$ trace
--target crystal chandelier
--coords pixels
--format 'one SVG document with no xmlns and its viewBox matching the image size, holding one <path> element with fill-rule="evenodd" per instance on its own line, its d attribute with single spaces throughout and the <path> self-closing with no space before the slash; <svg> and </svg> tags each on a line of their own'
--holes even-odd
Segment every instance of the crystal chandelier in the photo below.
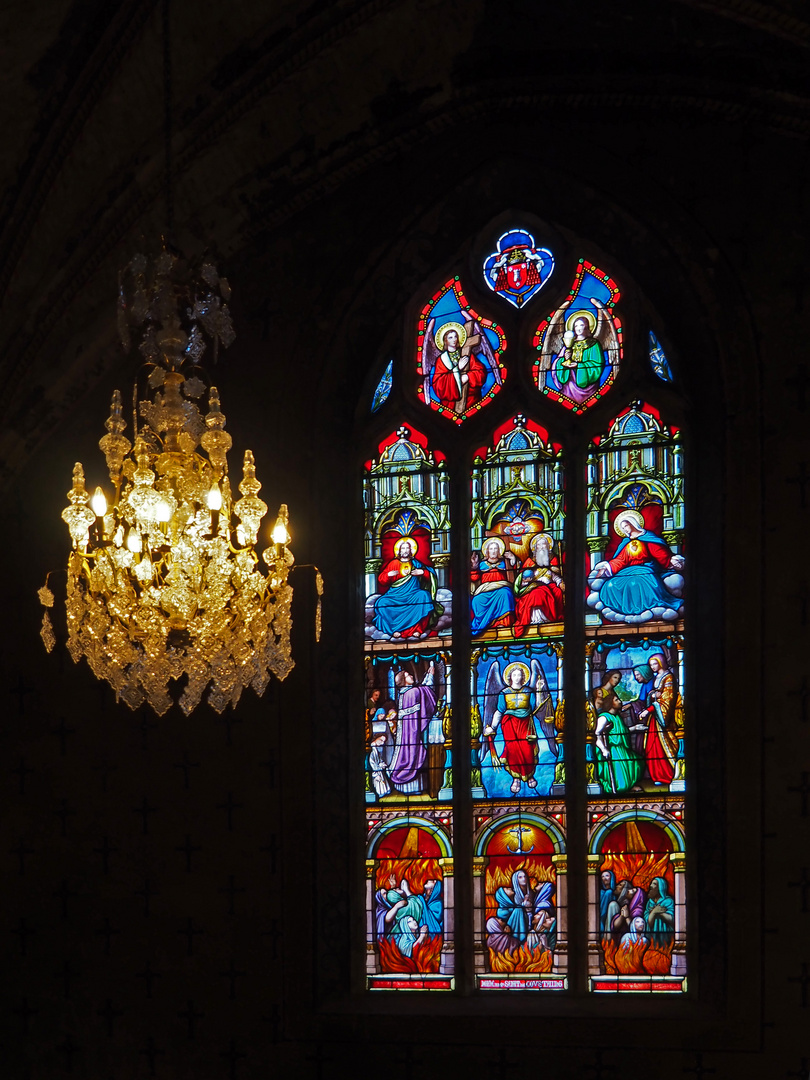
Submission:
<svg viewBox="0 0 810 1080">
<path fill-rule="evenodd" d="M 113 492 L 87 493 L 82 464 L 75 464 L 68 506 L 62 513 L 73 541 L 67 569 L 67 647 L 75 663 L 84 656 L 96 677 L 108 681 L 119 699 L 133 709 L 146 702 L 161 716 L 176 699 L 186 716 L 205 698 L 218 713 L 236 704 L 247 685 L 262 695 L 272 674 L 283 680 L 292 668 L 290 641 L 292 590 L 286 579 L 293 564 L 286 505 L 281 505 L 268 546 L 259 554 L 259 528 L 268 508 L 260 498 L 252 451 L 246 450 L 238 498 L 231 492 L 227 456 L 231 443 L 216 386 L 209 385 L 199 361 L 210 344 L 214 356 L 235 339 L 227 303 L 231 288 L 207 258 L 195 268 L 165 249 L 153 261 L 137 254 L 120 277 L 119 329 L 125 349 L 131 348 L 134 328 L 144 364 L 133 394 L 134 446 L 127 437 L 120 392 L 115 391 L 105 433 L 99 444 L 105 455 Z M 56 638 L 46 609 L 41 634 L 49 652 Z M 45 608 L 53 607 L 54 596 L 47 582 L 39 594 Z"/>
</svg>

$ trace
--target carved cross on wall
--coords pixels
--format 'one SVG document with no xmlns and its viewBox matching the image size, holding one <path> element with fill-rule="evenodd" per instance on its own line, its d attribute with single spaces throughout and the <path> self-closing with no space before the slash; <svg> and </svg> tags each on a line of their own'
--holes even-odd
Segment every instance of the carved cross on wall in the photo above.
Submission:
<svg viewBox="0 0 810 1080">
<path fill-rule="evenodd" d="M 306 1060 L 316 1063 L 316 1074 L 317 1080 L 322 1080 L 324 1074 L 323 1069 L 324 1064 L 332 1059 L 324 1058 L 324 1049 L 322 1043 L 316 1043 L 314 1056 L 307 1056 Z"/>
<path fill-rule="evenodd" d="M 796 1077 L 800 1080 L 810 1080 L 810 1059 L 802 1056 L 799 1070 L 790 1071 L 786 1073 L 786 1077 Z"/>
<path fill-rule="evenodd" d="M 123 1011 L 115 1009 L 110 998 L 107 998 L 104 1009 L 97 1010 L 97 1015 L 105 1020 L 108 1037 L 113 1037 L 114 1020 L 123 1015 Z"/>
<path fill-rule="evenodd" d="M 693 1072 L 698 1080 L 702 1080 L 703 1074 L 715 1073 L 717 1069 L 707 1067 L 703 1065 L 703 1055 L 699 1052 L 695 1054 L 695 1065 L 692 1067 L 685 1067 L 683 1071 L 686 1072 Z"/>
<path fill-rule="evenodd" d="M 194 1000 L 188 1000 L 187 1004 L 187 1008 L 185 1012 L 178 1012 L 178 1017 L 187 1021 L 188 1033 L 189 1040 L 195 1040 L 196 1036 L 196 1021 L 205 1017 L 205 1013 L 195 1011 Z"/>
<path fill-rule="evenodd" d="M 498 1058 L 497 1062 L 491 1062 L 490 1067 L 496 1064 L 498 1069 L 497 1076 L 497 1080 L 510 1080 L 519 1068 L 516 1064 L 509 1061 L 509 1049 L 505 1047 L 498 1047 Z"/>
<path fill-rule="evenodd" d="M 235 1080 L 236 1076 L 236 1072 L 237 1062 L 247 1056 L 245 1052 L 241 1052 L 236 1049 L 236 1041 L 232 1038 L 229 1045 L 229 1049 L 220 1053 L 220 1056 L 226 1059 L 229 1063 L 230 1068 L 229 1073 L 230 1080 Z"/>
<path fill-rule="evenodd" d="M 592 1075 L 595 1080 L 602 1080 L 609 1073 L 615 1073 L 615 1068 L 604 1063 L 602 1059 L 603 1053 L 602 1048 L 595 1050 L 594 1059 L 594 1064 L 585 1067 Z"/>
</svg>

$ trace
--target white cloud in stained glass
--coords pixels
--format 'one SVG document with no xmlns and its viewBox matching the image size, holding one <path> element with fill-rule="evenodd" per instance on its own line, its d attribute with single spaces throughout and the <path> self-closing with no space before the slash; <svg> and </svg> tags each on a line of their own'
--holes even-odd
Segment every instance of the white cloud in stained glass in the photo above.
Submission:
<svg viewBox="0 0 810 1080">
<path fill-rule="evenodd" d="M 393 358 L 388 363 L 375 391 L 371 411 L 374 412 L 378 410 L 387 399 L 391 392 L 392 384 Z"/>
<path fill-rule="evenodd" d="M 672 382 L 673 378 L 671 368 L 661 345 L 654 333 L 650 330 L 649 335 L 649 350 L 650 360 L 654 373 L 663 381 Z"/>
</svg>

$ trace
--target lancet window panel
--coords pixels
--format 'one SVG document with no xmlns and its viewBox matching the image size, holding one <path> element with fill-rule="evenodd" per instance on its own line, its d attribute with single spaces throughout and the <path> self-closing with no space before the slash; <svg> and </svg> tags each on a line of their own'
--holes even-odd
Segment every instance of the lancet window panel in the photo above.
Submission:
<svg viewBox="0 0 810 1080">
<path fill-rule="evenodd" d="M 449 587 L 450 535 L 447 476 L 444 458 L 430 449 L 422 433 L 402 426 L 379 445 L 378 454 L 365 467 L 365 691 L 364 760 L 367 847 L 367 988 L 374 990 L 451 990 L 454 984 L 451 719 L 452 715 L 452 594 Z"/>
<path fill-rule="evenodd" d="M 588 502 L 586 524 L 589 566 L 586 602 L 587 784 L 592 894 L 589 910 L 589 979 L 594 992 L 682 992 L 686 986 L 685 849 L 683 839 L 685 808 L 684 700 L 686 681 L 684 595 L 685 579 L 683 471 L 680 431 L 666 424 L 655 407 L 637 401 L 615 418 L 606 434 L 592 441 L 588 459 Z"/>
</svg>

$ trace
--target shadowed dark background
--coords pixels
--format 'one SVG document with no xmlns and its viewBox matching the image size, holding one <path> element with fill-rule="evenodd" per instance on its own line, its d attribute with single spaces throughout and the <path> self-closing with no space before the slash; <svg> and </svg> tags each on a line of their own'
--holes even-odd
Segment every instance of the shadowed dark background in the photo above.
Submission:
<svg viewBox="0 0 810 1080">
<path fill-rule="evenodd" d="M 115 337 L 117 269 L 163 232 L 163 79 L 159 3 L 8 2 L 0 14 L 0 310 L 2 562 L 0 905 L 0 1051 L 4 1078 L 178 1078 L 327 1077 L 373 1072 L 389 1077 L 506 1077 L 528 1070 L 550 1077 L 809 1077 L 810 911 L 806 537 L 810 509 L 806 343 L 810 12 L 800 0 L 665 0 L 614 5 L 366 0 L 172 4 L 175 240 L 191 254 L 210 246 L 232 284 L 236 340 L 215 371 L 232 438 L 231 473 L 250 446 L 271 512 L 287 501 L 297 562 L 319 564 L 326 580 L 323 643 L 312 642 L 314 590 L 308 570 L 295 573 L 294 672 L 259 700 L 248 691 L 234 714 L 130 713 L 60 648 L 47 657 L 39 639 L 38 586 L 67 559 L 68 533 L 60 519 L 74 461 L 83 461 L 91 489 L 107 477 L 98 443 L 114 386 L 127 392 L 133 372 Z M 467 260 L 488 224 L 513 207 L 543 220 L 623 265 L 668 335 L 663 341 L 680 366 L 694 435 L 692 552 L 706 556 L 695 586 L 695 777 L 696 1003 L 514 1001 L 514 1017 L 479 1002 L 367 999 L 360 992 L 362 894 L 356 716 L 362 702 L 356 576 L 362 524 L 355 471 L 392 415 L 358 432 L 386 358 L 407 349 L 410 314 L 443 271 Z"/>
</svg>

